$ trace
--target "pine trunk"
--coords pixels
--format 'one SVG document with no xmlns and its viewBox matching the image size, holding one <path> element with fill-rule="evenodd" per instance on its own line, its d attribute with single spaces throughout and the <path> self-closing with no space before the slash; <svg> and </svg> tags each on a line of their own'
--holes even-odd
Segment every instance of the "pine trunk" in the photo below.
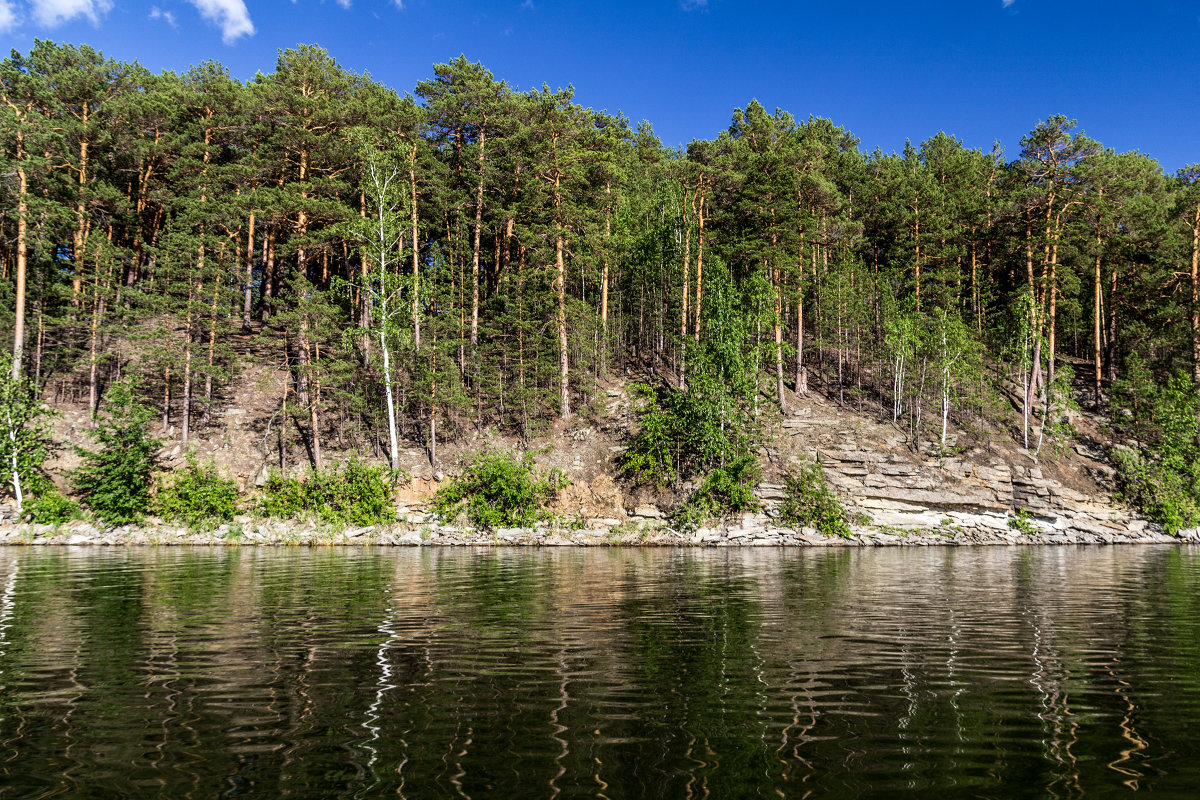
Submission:
<svg viewBox="0 0 1200 800">
<path fill-rule="evenodd" d="M 556 237 L 556 276 L 555 280 L 557 297 L 557 327 L 559 346 L 560 416 L 564 421 L 569 419 L 571 414 L 569 403 L 569 374 L 565 300 L 565 268 L 563 252 L 564 248 L 564 240 L 561 230 Z"/>
<path fill-rule="evenodd" d="M 411 203 L 411 221 L 412 295 L 412 318 L 414 337 L 414 348 L 419 352 L 420 346 L 419 287 L 418 217 L 417 186 L 415 175 L 415 162 L 418 146 L 414 143 L 409 156 L 409 172 Z"/>
<path fill-rule="evenodd" d="M 184 337 L 184 359 L 182 393 L 182 408 L 181 429 L 182 443 L 185 448 L 189 441 L 191 416 L 192 376 L 191 364 L 192 360 L 192 312 L 193 292 L 189 290 L 187 302 Z M 202 272 L 203 264 L 203 247 L 201 247 L 198 268 L 197 272 Z M 198 295 L 202 290 L 202 284 L 197 286 L 195 291 Z"/>
<path fill-rule="evenodd" d="M 245 259 L 245 271 L 242 327 L 244 331 L 250 331 L 251 317 L 253 266 L 253 262 L 255 227 L 255 215 L 251 212 L 248 217 L 248 230 Z"/>
<path fill-rule="evenodd" d="M 207 361 L 208 367 L 205 377 L 205 388 L 203 420 L 206 424 L 210 421 L 213 385 L 213 375 L 215 364 L 215 345 L 218 316 L 218 302 L 220 291 L 220 284 L 214 281 L 214 289 L 210 306 L 210 319 Z"/>
<path fill-rule="evenodd" d="M 691 240 L 690 219 L 685 207 L 684 223 L 685 233 L 682 284 L 681 313 L 680 328 L 681 333 L 678 378 L 679 388 L 683 389 L 686 384 L 686 348 L 688 328 L 688 305 L 690 289 L 690 254 Z"/>
<path fill-rule="evenodd" d="M 1197 204 L 1192 222 L 1191 291 L 1192 308 L 1191 313 L 1191 323 L 1193 358 L 1193 376 L 1196 387 L 1200 390 L 1200 204 Z M 1200 426 L 1200 418 L 1197 425 Z"/>
<path fill-rule="evenodd" d="M 1093 329 L 1094 345 L 1093 349 L 1094 361 L 1094 395 L 1095 405 L 1098 410 L 1101 404 L 1102 358 L 1102 343 L 1103 339 L 1102 326 L 1102 278 L 1101 271 L 1100 236 L 1097 236 L 1097 250 L 1094 267 L 1094 290 L 1093 295 L 1094 312 Z M 1193 281 L 1193 303 L 1195 303 L 1195 281 Z"/>
<path fill-rule="evenodd" d="M 806 389 L 803 373 L 804 319 L 804 254 L 805 242 L 803 228 L 800 232 L 797 277 L 796 322 L 796 354 L 794 384 L 796 394 L 803 394 Z"/>
<path fill-rule="evenodd" d="M 88 143 L 85 139 L 80 142 L 80 164 L 78 174 L 78 194 L 76 208 L 76 226 L 73 235 L 73 248 L 74 274 L 72 284 L 72 306 L 78 308 L 81 304 L 81 296 L 86 242 L 87 236 L 85 191 L 88 161 Z M 87 105 L 85 103 L 82 120 L 85 129 L 88 121 Z"/>
<path fill-rule="evenodd" d="M 17 143 L 18 203 L 17 224 L 17 240 L 15 290 L 15 313 L 13 347 L 12 378 L 15 380 L 21 377 L 24 333 L 26 290 L 27 256 L 27 218 L 28 214 L 27 201 L 28 186 L 27 175 L 22 162 L 24 156 L 22 135 L 18 132 Z"/>
<path fill-rule="evenodd" d="M 475 219 L 472 260 L 472 288 L 471 295 L 472 301 L 470 338 L 472 363 L 477 371 L 478 367 L 477 353 L 478 343 L 480 260 L 484 177 L 486 132 L 482 126 L 480 130 L 478 163 L 479 175 L 476 188 Z M 486 126 L 486 115 L 483 122 Z"/>
<path fill-rule="evenodd" d="M 702 175 L 700 194 L 697 212 L 698 229 L 695 295 L 693 337 L 698 344 L 700 334 L 702 293 L 703 260 L 704 250 L 704 218 L 705 186 Z"/>
</svg>

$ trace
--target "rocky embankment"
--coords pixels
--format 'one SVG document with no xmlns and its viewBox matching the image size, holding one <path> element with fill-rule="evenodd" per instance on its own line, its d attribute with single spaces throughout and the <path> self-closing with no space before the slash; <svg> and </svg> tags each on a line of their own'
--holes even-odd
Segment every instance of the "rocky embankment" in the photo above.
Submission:
<svg viewBox="0 0 1200 800">
<path fill-rule="evenodd" d="M 765 480 L 756 488 L 761 510 L 692 531 L 675 530 L 669 519 L 669 508 L 678 498 L 654 498 L 639 492 L 628 494 L 612 477 L 622 438 L 606 437 L 591 427 L 569 430 L 539 451 L 545 467 L 561 467 L 572 479 L 553 509 L 557 521 L 529 529 L 472 530 L 441 524 L 427 514 L 428 501 L 446 477 L 443 473 L 413 466 L 411 482 L 397 494 L 398 523 L 380 527 L 333 529 L 310 522 L 264 520 L 245 516 L 204 533 L 152 521 L 143 526 L 103 530 L 79 520 L 56 527 L 14 524 L 10 507 L 0 505 L 0 545 L 441 545 L 464 546 L 524 545 L 641 546 L 882 546 L 1088 544 L 1200 542 L 1200 529 L 1172 536 L 1113 501 L 1113 470 L 1103 453 L 1079 440 L 1063 453 L 1031 454 L 1001 436 L 966 438 L 954 455 L 944 456 L 928 441 L 915 452 L 899 429 L 873 417 L 851 411 L 813 394 L 794 398 L 791 415 L 779 420 L 764 454 Z M 800 462 L 819 460 L 827 479 L 858 521 L 850 538 L 841 538 L 783 525 L 778 518 L 786 474 Z M 624 431 L 631 425 L 630 400 L 621 388 L 607 390 L 609 425 Z M 259 466 L 232 464 L 244 491 L 263 481 L 267 468 L 259 455 Z M 492 445 L 472 441 L 476 450 Z"/>
<path fill-rule="evenodd" d="M 168 525 L 103 529 L 79 521 L 59 526 L 11 525 L 0 528 L 0 545 L 37 546 L 489 546 L 669 546 L 692 547 L 764 546 L 785 547 L 1029 545 L 1065 544 L 1200 543 L 1200 530 L 1193 529 L 1173 538 L 1150 526 L 1117 532 L 1089 533 L 1072 529 L 1028 532 L 1013 529 L 965 528 L 954 525 L 912 530 L 859 527 L 851 538 L 822 535 L 815 530 L 777 527 L 767 515 L 749 514 L 730 523 L 685 533 L 636 519 L 619 527 L 574 529 L 550 525 L 526 529 L 470 530 L 445 526 L 416 526 L 409 524 L 336 530 L 299 522 L 234 522 L 204 533 Z"/>
<path fill-rule="evenodd" d="M 775 454 L 783 460 L 814 457 L 822 463 L 827 479 L 859 521 L 849 538 L 824 535 L 813 529 L 785 526 L 778 518 L 786 487 L 768 480 L 757 487 L 761 510 L 687 532 L 673 528 L 665 509 L 624 494 L 605 472 L 589 480 L 581 474 L 559 498 L 556 521 L 527 529 L 474 530 L 442 524 L 427 513 L 427 503 L 445 476 L 415 478 L 397 494 L 399 522 L 388 526 L 334 529 L 311 522 L 267 520 L 246 516 L 200 533 L 152 520 L 143 526 L 102 529 L 81 520 L 58 526 L 14 524 L 11 507 L 0 506 L 0 545 L 209 545 L 592 546 L 786 546 L 790 547 L 1085 544 L 1200 542 L 1200 528 L 1173 536 L 1115 503 L 1111 494 L 1112 471 L 1100 455 L 1079 444 L 1072 456 L 1074 468 L 1087 472 L 1089 493 L 1048 476 L 1027 453 L 1008 458 L 976 449 L 950 458 L 919 458 L 897 443 L 880 439 L 880 431 L 856 427 L 839 431 L 836 421 L 812 414 L 781 421 L 783 439 L 799 446 Z M 821 427 L 820 441 L 812 442 L 812 426 Z"/>
<path fill-rule="evenodd" d="M 1078 543 L 1109 543 L 1162 538 L 1161 529 L 1115 503 L 1110 493 L 1100 488 L 1088 495 L 1045 475 L 1041 467 L 997 460 L 983 465 L 958 457 L 917 464 L 905 457 L 845 446 L 818 451 L 827 477 L 851 507 L 870 520 L 871 527 L 882 534 L 915 530 L 957 532 L 969 539 L 1010 541 L 1014 536 L 1053 542 Z M 1098 484 L 1111 481 L 1111 468 L 1099 462 L 1092 462 Z"/>
<path fill-rule="evenodd" d="M 661 510 L 651 505 L 630 509 L 624 520 L 605 518 L 586 520 L 582 524 L 548 523 L 532 527 L 485 531 L 412 520 L 391 525 L 334 529 L 311 522 L 267 520 L 243 517 L 203 532 L 167 524 L 102 528 L 80 520 L 57 526 L 13 524 L 10 518 L 0 519 L 0 545 L 35 546 L 88 545 L 115 546 L 131 545 L 308 546 L 659 546 L 706 547 L 751 546 L 801 547 L 1014 545 L 1160 543 L 1200 543 L 1200 528 L 1172 536 L 1143 520 L 1123 519 L 1120 512 L 1073 499 L 1073 510 L 1054 507 L 1058 514 L 1049 514 L 1054 495 L 1037 493 L 1043 482 L 1026 475 L 1013 483 L 1021 487 L 1034 486 L 1034 497 L 1042 498 L 1042 515 L 1026 518 L 1021 528 L 1008 525 L 1013 516 L 1005 511 L 989 488 L 981 487 L 973 494 L 956 494 L 948 490 L 910 488 L 890 496 L 879 494 L 859 498 L 858 507 L 873 509 L 875 521 L 856 526 L 850 538 L 824 535 L 811 528 L 781 526 L 775 518 L 784 487 L 764 483 L 759 489 L 764 505 L 761 513 L 748 513 L 709 527 L 684 532 L 672 528 Z M 882 465 L 860 477 L 884 473 L 886 462 L 847 461 L 838 463 Z M 1003 486 L 999 476 L 978 481 Z"/>
</svg>

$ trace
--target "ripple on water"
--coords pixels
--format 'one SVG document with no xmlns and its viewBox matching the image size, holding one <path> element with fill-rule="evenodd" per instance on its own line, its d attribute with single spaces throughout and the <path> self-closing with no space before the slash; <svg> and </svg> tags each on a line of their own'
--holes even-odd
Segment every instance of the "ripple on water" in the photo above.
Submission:
<svg viewBox="0 0 1200 800">
<path fill-rule="evenodd" d="M 184 797 L 366 796 L 731 797 L 817 794 L 842 797 L 953 794 L 1109 794 L 1133 788 L 1182 793 L 1200 780 L 1200 761 L 1189 728 L 1200 715 L 1200 549 L 1144 546 L 1123 548 L 755 550 L 527 550 L 58 549 L 0 550 L 0 796 L 160 795 Z"/>
</svg>

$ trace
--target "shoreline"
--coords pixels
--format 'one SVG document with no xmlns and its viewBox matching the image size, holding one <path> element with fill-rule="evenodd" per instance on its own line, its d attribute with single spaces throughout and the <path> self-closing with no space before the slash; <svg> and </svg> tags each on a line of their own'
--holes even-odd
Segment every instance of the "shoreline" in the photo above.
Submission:
<svg viewBox="0 0 1200 800">
<path fill-rule="evenodd" d="M 157 524 L 103 528 L 79 520 L 57 526 L 26 524 L 0 526 L 0 547 L 93 546 L 101 547 L 184 546 L 242 546 L 265 547 L 301 546 L 398 547 L 546 547 L 569 546 L 596 547 L 785 547 L 808 548 L 841 547 L 1022 546 L 1152 544 L 1200 544 L 1200 529 L 1188 529 L 1172 537 L 1154 525 L 1135 525 L 1123 530 L 1085 531 L 1039 527 L 1033 531 L 969 528 L 947 525 L 931 529 L 902 529 L 858 526 L 851 537 L 828 536 L 810 528 L 793 529 L 764 525 L 753 514 L 742 519 L 685 533 L 660 525 L 595 525 L 579 528 L 548 525 L 526 528 L 475 530 L 443 525 L 397 523 L 387 526 L 348 527 L 337 529 L 311 522 L 244 519 L 199 532 L 175 525 Z"/>
</svg>

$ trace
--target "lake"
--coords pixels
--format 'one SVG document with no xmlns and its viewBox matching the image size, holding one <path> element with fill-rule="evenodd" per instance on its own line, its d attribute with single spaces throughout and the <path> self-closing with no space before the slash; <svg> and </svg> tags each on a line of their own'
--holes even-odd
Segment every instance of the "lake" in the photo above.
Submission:
<svg viewBox="0 0 1200 800">
<path fill-rule="evenodd" d="M 184 797 L 522 797 L 667 798 L 970 796 L 1122 797 L 1133 790 L 1191 797 L 1200 783 L 1200 547 L 1130 547 L 737 549 L 0 548 L 0 798 L 145 796 Z"/>
</svg>

